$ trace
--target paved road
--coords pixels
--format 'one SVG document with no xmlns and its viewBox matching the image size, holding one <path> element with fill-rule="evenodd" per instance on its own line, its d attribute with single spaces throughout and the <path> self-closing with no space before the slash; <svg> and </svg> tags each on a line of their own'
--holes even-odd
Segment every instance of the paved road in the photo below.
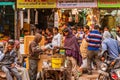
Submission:
<svg viewBox="0 0 120 80">
<path fill-rule="evenodd" d="M 84 74 L 81 76 L 80 76 L 79 80 L 96 80 L 99 74 L 98 75 L 97 71 L 93 71 L 93 74 L 91 75 Z"/>
</svg>

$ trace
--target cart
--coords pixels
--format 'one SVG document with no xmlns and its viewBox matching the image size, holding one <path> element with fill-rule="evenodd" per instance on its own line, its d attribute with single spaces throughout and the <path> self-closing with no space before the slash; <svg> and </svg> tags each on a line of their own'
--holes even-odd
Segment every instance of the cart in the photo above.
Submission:
<svg viewBox="0 0 120 80">
<path fill-rule="evenodd" d="M 45 67 L 44 66 L 42 67 L 42 71 L 40 72 L 40 77 L 41 79 L 40 80 L 66 80 L 66 70 L 67 68 L 64 66 L 64 63 L 65 61 L 64 61 L 65 59 L 62 59 L 63 57 L 66 57 L 63 55 L 64 54 L 64 50 L 62 49 L 59 50 L 59 54 L 57 53 L 56 54 L 52 55 L 52 58 L 51 61 L 48 60 L 49 61 L 43 62 L 43 65 L 45 65 Z M 56 55 L 62 56 L 61 60 L 62 59 L 62 61 L 63 63 L 61 63 L 60 58 L 56 57 L 56 58 L 53 58 L 53 56 L 56 56 Z M 59 63 L 60 63 L 60 64 Z"/>
</svg>

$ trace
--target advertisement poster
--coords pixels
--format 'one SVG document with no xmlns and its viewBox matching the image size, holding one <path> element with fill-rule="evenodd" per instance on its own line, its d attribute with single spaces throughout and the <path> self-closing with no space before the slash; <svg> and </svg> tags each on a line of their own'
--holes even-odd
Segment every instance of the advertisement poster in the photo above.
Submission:
<svg viewBox="0 0 120 80">
<path fill-rule="evenodd" d="M 98 0 L 98 7 L 104 8 L 105 6 L 105 8 L 112 7 L 110 8 L 115 7 L 117 7 L 115 8 L 120 7 L 120 0 Z"/>
<path fill-rule="evenodd" d="M 17 8 L 56 8 L 56 0 L 17 0 Z"/>
<path fill-rule="evenodd" d="M 97 0 L 58 0 L 57 7 L 60 8 L 77 8 L 82 7 L 80 8 L 84 7 L 82 8 L 87 7 L 97 7 Z"/>
</svg>

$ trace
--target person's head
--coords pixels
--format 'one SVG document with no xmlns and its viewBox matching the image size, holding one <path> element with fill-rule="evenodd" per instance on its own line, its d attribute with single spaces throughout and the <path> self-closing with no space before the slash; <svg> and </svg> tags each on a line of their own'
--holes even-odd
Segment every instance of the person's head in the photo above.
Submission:
<svg viewBox="0 0 120 80">
<path fill-rule="evenodd" d="M 68 36 L 70 33 L 69 33 L 69 29 L 68 28 L 66 28 L 63 30 L 63 34 L 64 36 Z M 71 32 L 72 33 L 72 32 Z"/>
<path fill-rule="evenodd" d="M 103 35 L 103 39 L 111 38 L 111 33 L 110 35 L 109 31 L 104 31 Z"/>
<path fill-rule="evenodd" d="M 36 33 L 34 39 L 34 40 L 36 43 L 40 43 L 40 42 L 42 39 L 42 35 L 41 35 L 38 33 Z"/>
<path fill-rule="evenodd" d="M 77 30 L 75 26 L 73 29 L 72 27 L 72 33 L 75 35 L 77 32 Z"/>
<path fill-rule="evenodd" d="M 101 27 L 99 28 L 99 32 L 102 34 L 104 31 L 105 30 Z"/>
<path fill-rule="evenodd" d="M 109 31 L 109 27 L 104 27 L 104 31 Z"/>
<path fill-rule="evenodd" d="M 28 30 L 24 30 L 24 34 L 25 36 L 29 35 L 29 31 Z"/>
<path fill-rule="evenodd" d="M 88 25 L 85 25 L 84 28 L 84 32 L 88 32 L 90 28 Z"/>
<path fill-rule="evenodd" d="M 44 28 L 42 31 L 42 35 L 45 35 L 46 34 Z"/>
<path fill-rule="evenodd" d="M 53 32 L 52 27 L 48 27 L 46 30 L 46 34 L 52 34 Z"/>
<path fill-rule="evenodd" d="M 77 32 L 79 32 L 83 31 L 83 27 L 81 26 L 77 26 Z"/>
<path fill-rule="evenodd" d="M 13 41 L 12 39 L 8 41 L 8 43 L 7 47 L 8 51 L 9 51 L 13 50 L 14 46 L 14 42 L 15 44 L 14 39 Z"/>
<path fill-rule="evenodd" d="M 95 25 L 94 28 L 94 30 L 99 30 L 99 25 Z"/>
<path fill-rule="evenodd" d="M 68 27 L 68 24 L 67 23 L 63 23 L 62 26 L 64 29 Z"/>
<path fill-rule="evenodd" d="M 20 42 L 17 40 L 16 39 L 14 45 L 15 49 L 19 50 L 20 46 Z"/>
<path fill-rule="evenodd" d="M 117 32 L 120 32 L 120 26 L 117 26 L 116 29 Z"/>
<path fill-rule="evenodd" d="M 54 27 L 53 30 L 53 34 L 57 34 L 59 31 L 60 30 L 56 27 Z"/>
</svg>

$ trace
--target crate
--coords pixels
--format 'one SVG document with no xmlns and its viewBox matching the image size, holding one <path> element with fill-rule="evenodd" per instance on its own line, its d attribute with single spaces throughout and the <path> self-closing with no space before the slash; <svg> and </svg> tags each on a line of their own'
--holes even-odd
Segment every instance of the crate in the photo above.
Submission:
<svg viewBox="0 0 120 80">
<path fill-rule="evenodd" d="M 52 68 L 61 68 L 62 62 L 62 58 L 52 58 L 52 62 L 51 60 L 52 64 Z"/>
</svg>

